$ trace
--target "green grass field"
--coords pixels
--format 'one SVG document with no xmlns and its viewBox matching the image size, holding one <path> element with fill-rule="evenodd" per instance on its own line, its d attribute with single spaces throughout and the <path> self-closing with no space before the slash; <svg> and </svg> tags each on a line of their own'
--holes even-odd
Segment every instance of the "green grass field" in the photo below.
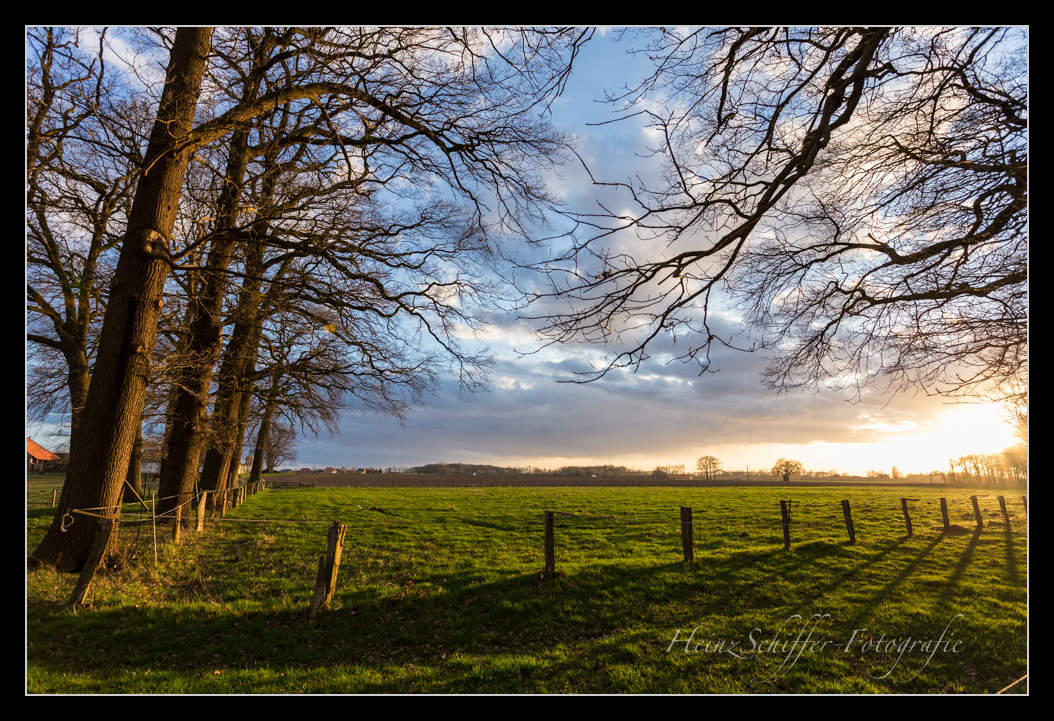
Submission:
<svg viewBox="0 0 1054 721">
<path fill-rule="evenodd" d="M 90 594 L 92 607 L 73 611 L 64 605 L 76 578 L 44 569 L 27 576 L 27 692 L 190 693 L 858 693 L 993 693 L 1027 673 L 1027 575 L 1025 515 L 1020 495 L 1007 495 L 1013 530 L 1004 530 L 994 495 L 980 498 L 988 526 L 977 534 L 966 489 L 514 488 L 378 489 L 319 488 L 261 492 L 230 514 L 229 518 L 343 520 L 348 529 L 334 604 L 312 624 L 306 617 L 319 556 L 325 550 L 325 524 L 213 522 L 203 534 L 187 534 L 177 546 L 162 542 L 155 566 L 148 525 L 139 527 L 139 552 L 123 569 L 99 575 Z M 544 508 L 579 514 L 556 517 L 557 579 L 541 580 Z M 696 563 L 689 567 L 681 561 L 679 505 L 695 508 Z M 27 544 L 31 550 L 50 522 L 51 510 L 30 493 Z M 780 498 L 793 498 L 793 547 L 784 551 L 778 513 Z M 970 529 L 961 535 L 942 535 L 937 499 L 949 498 L 951 522 Z M 849 545 L 841 513 L 840 500 L 851 500 L 858 542 Z M 910 495 L 915 536 L 906 538 L 898 499 Z M 127 526 L 121 530 L 125 545 L 132 548 L 137 531 Z"/>
</svg>

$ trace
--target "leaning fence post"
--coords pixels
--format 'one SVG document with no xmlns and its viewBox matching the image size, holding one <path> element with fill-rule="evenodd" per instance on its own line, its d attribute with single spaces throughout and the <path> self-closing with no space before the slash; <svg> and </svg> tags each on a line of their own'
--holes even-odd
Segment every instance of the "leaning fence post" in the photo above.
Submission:
<svg viewBox="0 0 1054 721">
<path fill-rule="evenodd" d="M 781 500 L 780 502 L 781 518 L 784 543 L 784 548 L 789 549 L 791 544 L 790 531 L 790 521 L 789 510 L 787 505 L 787 501 Z"/>
<path fill-rule="evenodd" d="M 57 503 L 57 499 L 58 489 L 53 489 L 51 497 L 51 506 L 52 508 L 56 507 Z"/>
<path fill-rule="evenodd" d="M 946 499 L 942 497 L 939 500 L 943 523 L 943 529 L 946 531 L 950 530 L 950 524 Z"/>
<path fill-rule="evenodd" d="M 901 498 L 901 505 L 906 527 L 907 536 L 913 536 L 913 532 L 912 525 L 908 508 L 907 498 Z"/>
<path fill-rule="evenodd" d="M 309 611 L 309 617 L 313 619 L 321 608 L 329 607 L 335 589 L 336 579 L 339 568 L 343 543 L 346 531 L 345 524 L 334 520 L 327 531 L 327 552 L 325 556 L 320 556 L 315 588 Z"/>
<path fill-rule="evenodd" d="M 841 500 L 842 507 L 845 523 L 849 537 L 851 543 L 855 543 L 855 531 L 851 515 L 850 502 L 847 500 Z"/>
<path fill-rule="evenodd" d="M 680 507 L 682 547 L 685 562 L 690 563 L 694 563 L 694 528 L 692 514 L 692 508 L 688 507 Z"/>
<path fill-rule="evenodd" d="M 977 528 L 983 528 L 984 524 L 977 496 L 971 496 L 970 498 L 974 513 L 976 525 Z"/>
<path fill-rule="evenodd" d="M 330 526 L 327 537 L 329 562 L 326 593 L 323 605 L 328 606 L 332 600 L 335 589 L 337 576 L 341 560 L 343 544 L 346 532 L 345 524 L 335 520 Z"/>
<path fill-rule="evenodd" d="M 95 541 L 89 556 L 83 568 L 69 600 L 69 606 L 83 605 L 83 601 L 98 570 L 103 564 L 105 552 L 108 547 L 116 526 L 115 520 L 105 518 L 99 520 L 98 529 L 96 533 Z"/>
<path fill-rule="evenodd" d="M 1004 528 L 1008 531 L 1011 529 L 1010 520 L 1004 496 L 1001 495 L 997 497 L 999 504 L 1001 513 L 1004 520 Z"/>
<path fill-rule="evenodd" d="M 554 512 L 546 510 L 544 520 L 544 565 L 543 578 L 550 579 L 555 576 L 555 555 L 554 532 Z"/>
</svg>

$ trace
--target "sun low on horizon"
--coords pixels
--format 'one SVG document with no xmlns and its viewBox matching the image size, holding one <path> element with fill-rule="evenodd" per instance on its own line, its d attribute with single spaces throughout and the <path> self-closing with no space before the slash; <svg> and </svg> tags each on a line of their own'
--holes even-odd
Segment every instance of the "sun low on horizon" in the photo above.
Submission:
<svg viewBox="0 0 1054 721">
<path fill-rule="evenodd" d="M 836 442 L 820 441 L 796 444 L 767 443 L 763 444 L 725 444 L 712 447 L 710 452 L 720 458 L 725 469 L 761 469 L 782 457 L 800 460 L 807 470 L 830 470 L 848 474 L 863 475 L 872 470 L 888 472 L 895 466 L 903 473 L 926 473 L 947 471 L 949 460 L 969 455 L 996 454 L 1021 443 L 1002 406 L 992 403 L 956 403 L 934 413 L 929 419 L 891 423 L 876 422 L 857 425 L 853 429 L 874 436 L 873 440 L 854 442 Z M 694 469 L 694 460 L 685 467 Z"/>
</svg>

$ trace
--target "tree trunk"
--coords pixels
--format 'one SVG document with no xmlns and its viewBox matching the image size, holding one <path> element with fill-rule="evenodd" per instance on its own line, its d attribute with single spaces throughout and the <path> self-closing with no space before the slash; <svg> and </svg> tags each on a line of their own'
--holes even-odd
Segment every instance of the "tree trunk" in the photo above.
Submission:
<svg viewBox="0 0 1054 721">
<path fill-rule="evenodd" d="M 69 469 L 53 523 L 32 556 L 38 562 L 53 564 L 62 571 L 79 571 L 91 552 L 95 535 L 95 524 L 76 521 L 63 533 L 62 522 L 67 513 L 76 508 L 113 508 L 118 505 L 134 442 L 142 417 L 150 358 L 155 344 L 164 284 L 170 269 L 167 243 L 172 231 L 191 152 L 179 144 L 191 129 L 210 45 L 212 28 L 182 27 L 177 30 L 166 75 L 166 82 L 144 160 L 144 171 L 136 190 L 103 321 L 93 373 L 76 438 L 72 438 Z"/>
<path fill-rule="evenodd" d="M 70 430 L 71 444 L 69 452 L 73 452 L 72 441 L 79 436 L 80 423 L 90 386 L 90 368 L 84 349 L 88 342 L 84 339 L 77 349 L 71 349 L 64 352 L 69 368 L 67 384 L 70 396 Z"/>
<path fill-rule="evenodd" d="M 263 462 L 268 443 L 277 394 L 275 390 L 277 383 L 272 378 L 272 384 L 264 411 L 261 417 L 253 459 L 252 468 L 250 472 L 250 482 L 259 481 Z"/>
<path fill-rule="evenodd" d="M 251 380 L 243 380 L 243 386 L 240 390 L 240 402 L 234 432 L 232 459 L 229 465 L 229 476 L 228 485 L 234 485 L 238 479 L 238 474 L 246 429 L 248 422 L 253 383 Z"/>
</svg>

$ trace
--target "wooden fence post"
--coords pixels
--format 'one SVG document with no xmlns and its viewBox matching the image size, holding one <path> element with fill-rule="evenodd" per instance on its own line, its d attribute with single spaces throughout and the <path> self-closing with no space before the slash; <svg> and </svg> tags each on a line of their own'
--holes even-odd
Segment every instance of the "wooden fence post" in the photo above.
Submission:
<svg viewBox="0 0 1054 721">
<path fill-rule="evenodd" d="M 338 521 L 334 521 L 329 528 L 327 536 L 329 563 L 326 593 L 323 605 L 328 606 L 332 600 L 335 589 L 337 576 L 341 560 L 343 544 L 346 533 L 346 525 Z"/>
<path fill-rule="evenodd" d="M 690 563 L 694 563 L 694 529 L 692 511 L 691 507 L 680 507 L 681 523 L 682 548 L 685 562 Z"/>
<path fill-rule="evenodd" d="M 202 491 L 197 507 L 197 518 L 196 531 L 199 532 L 203 531 L 204 527 L 205 512 L 206 508 L 206 502 L 210 491 Z"/>
<path fill-rule="evenodd" d="M 976 525 L 977 528 L 983 528 L 984 523 L 977 496 L 971 496 L 970 498 L 974 513 Z"/>
<path fill-rule="evenodd" d="M 1004 527 L 1008 532 L 1011 527 L 1010 520 L 1004 496 L 1001 495 L 997 497 L 999 502 L 1000 510 L 1004 520 Z"/>
<path fill-rule="evenodd" d="M 319 558 L 319 564 L 314 593 L 309 612 L 309 618 L 314 619 L 320 609 L 325 608 L 331 603 L 334 591 L 342 553 L 342 547 L 346 532 L 345 524 L 334 520 L 327 530 L 327 553 Z"/>
<path fill-rule="evenodd" d="M 51 497 L 51 506 L 52 508 L 56 507 L 57 503 L 57 499 L 58 489 L 53 489 Z"/>
<path fill-rule="evenodd" d="M 550 579 L 555 576 L 555 554 L 554 531 L 554 512 L 546 510 L 544 520 L 544 565 L 543 578 Z"/>
<path fill-rule="evenodd" d="M 105 554 L 116 527 L 115 521 L 111 519 L 100 519 L 93 547 L 69 599 L 69 606 L 83 605 L 84 599 L 98 570 L 102 566 Z"/>
<path fill-rule="evenodd" d="M 172 543 L 178 543 L 180 539 L 181 524 L 182 518 L 182 505 L 181 503 L 175 507 L 173 516 L 172 529 Z"/>
<path fill-rule="evenodd" d="M 950 529 L 950 524 L 946 499 L 942 497 L 939 499 L 941 514 L 942 514 L 943 528 L 946 531 Z"/>
<path fill-rule="evenodd" d="M 155 568 L 158 562 L 157 544 L 156 521 L 156 492 L 151 490 L 151 518 L 152 530 L 153 546 L 155 561 Z"/>
<path fill-rule="evenodd" d="M 789 549 L 791 544 L 790 531 L 790 516 L 787 501 L 781 500 L 780 503 L 782 529 L 784 541 L 784 548 Z"/>
<path fill-rule="evenodd" d="M 845 523 L 849 537 L 851 543 L 855 543 L 855 531 L 851 515 L 850 501 L 846 500 L 842 500 L 842 507 Z"/>
<path fill-rule="evenodd" d="M 912 525 L 908 508 L 907 498 L 901 498 L 901 505 L 906 527 L 907 535 L 909 537 L 913 536 L 913 532 Z"/>
</svg>

